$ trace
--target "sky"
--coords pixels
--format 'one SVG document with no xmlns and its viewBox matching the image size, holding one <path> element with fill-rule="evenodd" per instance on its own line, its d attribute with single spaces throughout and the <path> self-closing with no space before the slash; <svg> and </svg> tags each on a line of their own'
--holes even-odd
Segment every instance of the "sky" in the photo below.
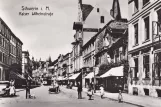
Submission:
<svg viewBox="0 0 161 107">
<path fill-rule="evenodd" d="M 5 22 L 16 36 L 23 42 L 23 51 L 27 51 L 28 50 L 30 54 L 30 57 L 34 56 L 33 57 L 38 60 L 40 59 L 45 61 L 50 55 L 53 62 L 59 55 L 60 54 L 65 54 L 72 51 L 72 47 L 71 42 L 75 41 L 74 40 L 73 36 L 75 31 L 71 28 L 73 28 L 73 22 L 77 21 L 78 13 L 78 0 L 0 0 L 0 16 Z M 113 0 L 83 0 L 81 1 L 85 4 L 90 4 L 94 6 L 98 6 L 104 8 L 109 12 L 112 7 Z M 23 11 L 21 6 L 30 7 L 36 7 L 40 9 L 35 11 L 38 12 L 50 12 L 54 14 L 51 16 L 33 16 L 30 14 L 34 11 L 30 10 L 27 10 Z M 121 14 L 123 18 L 128 18 L 128 0 L 119 0 L 121 10 Z M 25 13 L 29 12 L 29 15 L 25 16 L 19 15 L 19 12 L 25 12 Z M 51 10 L 45 10 L 46 5 Z M 39 10 L 42 8 L 44 10 Z"/>
</svg>

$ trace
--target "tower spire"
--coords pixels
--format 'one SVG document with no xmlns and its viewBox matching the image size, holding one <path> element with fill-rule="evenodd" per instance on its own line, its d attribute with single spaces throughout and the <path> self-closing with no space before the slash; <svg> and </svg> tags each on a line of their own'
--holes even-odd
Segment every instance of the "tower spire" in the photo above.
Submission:
<svg viewBox="0 0 161 107">
<path fill-rule="evenodd" d="M 82 22 L 82 0 L 78 0 L 78 21 Z"/>
<path fill-rule="evenodd" d="M 117 20 L 121 19 L 121 15 L 120 8 L 119 0 L 113 0 L 113 4 L 112 8 L 110 12 L 112 17 L 116 20 Z"/>
</svg>

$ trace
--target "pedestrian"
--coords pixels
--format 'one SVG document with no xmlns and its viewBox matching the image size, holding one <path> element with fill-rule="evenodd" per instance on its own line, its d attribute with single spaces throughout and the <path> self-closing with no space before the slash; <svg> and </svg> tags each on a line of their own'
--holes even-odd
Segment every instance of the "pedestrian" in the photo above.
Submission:
<svg viewBox="0 0 161 107">
<path fill-rule="evenodd" d="M 11 84 L 9 88 L 10 92 L 9 90 L 9 93 L 11 97 L 14 96 L 16 91 L 15 90 L 14 84 Z"/>
<path fill-rule="evenodd" d="M 89 99 L 87 100 L 93 100 L 91 99 L 92 97 L 92 91 L 90 87 L 87 92 L 87 96 L 89 96 Z"/>
<path fill-rule="evenodd" d="M 104 92 L 104 88 L 102 84 L 101 83 L 100 90 L 100 94 L 102 100 L 103 98 Z"/>
<path fill-rule="evenodd" d="M 118 101 L 119 103 L 123 102 L 123 99 L 122 92 L 123 91 L 119 90 Z"/>
<path fill-rule="evenodd" d="M 26 85 L 26 99 L 28 99 L 30 95 L 29 82 L 27 80 Z"/>
<path fill-rule="evenodd" d="M 56 93 L 58 93 L 58 89 L 59 87 L 57 82 L 55 82 Z"/>
<path fill-rule="evenodd" d="M 78 97 L 78 99 L 82 99 L 82 87 L 79 81 L 77 84 Z"/>
</svg>

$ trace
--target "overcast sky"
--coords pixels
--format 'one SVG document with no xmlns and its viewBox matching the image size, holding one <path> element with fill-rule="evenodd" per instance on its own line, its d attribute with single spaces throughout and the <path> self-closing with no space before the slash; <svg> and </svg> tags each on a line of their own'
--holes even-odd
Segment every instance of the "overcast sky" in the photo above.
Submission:
<svg viewBox="0 0 161 107">
<path fill-rule="evenodd" d="M 66 54 L 67 52 L 71 52 L 72 48 L 71 42 L 74 41 L 73 34 L 74 36 L 74 31 L 72 30 L 74 21 L 77 21 L 78 5 L 78 0 L 0 0 L 0 16 L 6 23 L 17 37 L 20 38 L 24 45 L 23 46 L 23 51 L 27 50 L 30 52 L 30 56 L 32 56 L 36 57 L 34 58 L 39 60 L 41 56 L 41 60 L 46 60 L 49 56 L 50 55 L 53 61 L 57 58 L 59 54 Z M 21 16 L 20 17 L 19 12 L 30 12 L 31 15 L 32 11 L 22 11 L 22 6 L 44 8 L 44 7 L 49 6 L 50 10 L 53 14 L 53 16 L 32 16 L 32 15 L 25 16 Z M 105 8 L 108 12 L 112 7 L 113 0 L 81 0 L 84 2 L 82 3 L 87 3 L 93 5 L 93 6 L 97 5 L 100 7 Z M 119 0 L 120 2 L 121 11 L 122 17 L 127 18 L 128 16 L 128 10 L 127 8 L 128 4 L 128 0 Z M 42 12 L 46 12 L 44 10 Z"/>
</svg>

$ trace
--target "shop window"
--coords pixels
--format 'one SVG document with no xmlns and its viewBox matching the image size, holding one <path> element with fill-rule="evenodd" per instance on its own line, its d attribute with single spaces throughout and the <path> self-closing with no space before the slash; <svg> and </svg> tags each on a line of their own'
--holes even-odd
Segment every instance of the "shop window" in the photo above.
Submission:
<svg viewBox="0 0 161 107">
<path fill-rule="evenodd" d="M 134 32 L 135 40 L 134 43 L 135 41 L 134 45 L 137 45 L 138 43 L 138 23 L 134 25 Z"/>
<path fill-rule="evenodd" d="M 134 74 L 134 78 L 137 78 L 138 68 L 138 58 L 134 58 L 135 67 L 134 71 L 135 69 Z"/>
<path fill-rule="evenodd" d="M 151 0 L 143 0 L 143 6 L 144 6 Z"/>
<path fill-rule="evenodd" d="M 145 41 L 148 40 L 149 40 L 149 30 L 150 32 L 149 27 L 149 16 L 145 18 L 144 21 L 145 28 L 144 31 Z"/>
<path fill-rule="evenodd" d="M 138 4 L 139 6 L 138 0 L 134 0 L 134 12 L 135 14 L 138 10 Z"/>
<path fill-rule="evenodd" d="M 145 73 L 145 78 L 149 78 L 149 72 L 150 68 L 149 70 L 150 66 L 149 67 L 150 60 L 149 62 L 150 58 L 149 55 L 144 55 L 143 58 L 143 69 Z"/>
</svg>

